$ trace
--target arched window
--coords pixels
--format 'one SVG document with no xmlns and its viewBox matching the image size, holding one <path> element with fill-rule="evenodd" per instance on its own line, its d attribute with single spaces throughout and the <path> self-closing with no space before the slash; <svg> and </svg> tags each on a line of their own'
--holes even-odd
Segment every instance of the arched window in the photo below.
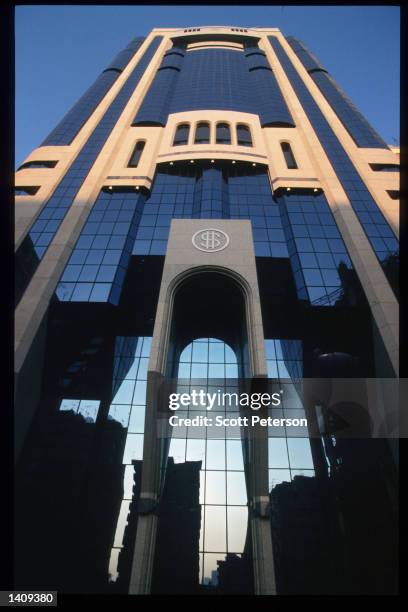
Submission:
<svg viewBox="0 0 408 612">
<path fill-rule="evenodd" d="M 288 169 L 297 169 L 298 167 L 290 145 L 288 142 L 281 142 L 281 147 L 286 163 Z"/>
<path fill-rule="evenodd" d="M 248 126 L 244 124 L 238 124 L 237 127 L 237 144 L 241 146 L 252 146 L 252 141 L 251 134 L 250 130 Z"/>
<path fill-rule="evenodd" d="M 145 145 L 145 141 L 138 141 L 135 146 L 129 161 L 128 166 L 128 167 L 132 168 L 136 168 L 138 165 Z"/>
<path fill-rule="evenodd" d="M 216 127 L 216 143 L 219 144 L 231 144 L 231 139 L 230 128 L 228 124 L 224 123 L 218 123 Z"/>
<path fill-rule="evenodd" d="M 180 124 L 177 128 L 176 133 L 174 139 L 173 146 L 184 145 L 188 144 L 188 140 L 190 127 L 189 124 Z"/>
<path fill-rule="evenodd" d="M 197 124 L 195 135 L 195 144 L 208 144 L 210 141 L 210 127 L 209 123 L 205 122 L 201 122 Z"/>
</svg>

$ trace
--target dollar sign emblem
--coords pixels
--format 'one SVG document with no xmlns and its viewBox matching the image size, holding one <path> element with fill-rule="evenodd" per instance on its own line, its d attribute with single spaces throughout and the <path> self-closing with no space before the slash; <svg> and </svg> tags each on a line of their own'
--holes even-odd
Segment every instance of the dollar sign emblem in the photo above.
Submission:
<svg viewBox="0 0 408 612">
<path fill-rule="evenodd" d="M 219 239 L 219 234 L 213 230 L 207 230 L 201 233 L 201 240 L 202 246 L 208 250 L 217 248 L 217 247 L 221 245 L 221 241 Z"/>
<path fill-rule="evenodd" d="M 199 250 L 204 251 L 209 253 L 222 250 L 228 246 L 229 242 L 229 237 L 226 233 L 220 230 L 213 228 L 207 228 L 196 232 L 192 237 L 192 242 L 195 247 Z"/>
</svg>

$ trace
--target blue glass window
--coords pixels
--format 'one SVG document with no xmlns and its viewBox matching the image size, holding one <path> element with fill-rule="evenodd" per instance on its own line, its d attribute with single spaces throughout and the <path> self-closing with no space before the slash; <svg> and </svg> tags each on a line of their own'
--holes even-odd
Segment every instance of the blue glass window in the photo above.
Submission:
<svg viewBox="0 0 408 612">
<path fill-rule="evenodd" d="M 290 145 L 288 142 L 281 142 L 281 147 L 285 160 L 288 169 L 297 169 L 298 167 Z"/>
<path fill-rule="evenodd" d="M 178 126 L 177 127 L 176 132 L 173 143 L 173 146 L 181 145 L 185 145 L 188 144 L 189 132 L 190 128 L 189 124 L 182 124 Z"/>
<path fill-rule="evenodd" d="M 301 340 L 289 339 L 265 339 L 265 349 L 269 378 L 278 379 L 281 385 L 285 385 L 285 392 L 282 396 L 282 402 L 279 409 L 271 409 L 271 416 L 275 418 L 305 418 L 305 412 L 295 384 L 297 380 L 303 377 L 303 349 Z M 285 426 L 279 427 L 269 427 L 268 437 L 269 490 L 283 482 L 290 482 L 300 473 L 309 477 L 314 477 L 314 467 L 309 439 L 306 430 L 303 438 L 298 432 L 294 438 L 292 433 Z"/>
<path fill-rule="evenodd" d="M 219 562 L 229 553 L 240 555 L 244 552 L 248 521 L 247 496 L 245 479 L 242 444 L 238 427 L 236 435 L 222 431 L 216 437 L 212 435 L 212 428 L 203 427 L 199 435 L 188 428 L 182 433 L 174 432 L 170 444 L 169 455 L 177 463 L 188 461 L 201 461 L 200 480 L 200 502 L 202 509 L 202 516 L 199 542 L 200 574 L 199 580 L 201 584 L 216 584 Z M 217 389 L 225 390 L 228 383 L 228 392 L 237 389 L 238 364 L 233 349 L 217 338 L 198 338 L 183 349 L 177 366 L 178 390 L 184 389 L 184 386 L 194 384 L 194 378 L 201 378 L 197 382 L 199 386 L 211 384 L 211 379 L 217 379 Z M 236 416 L 234 404 L 214 407 L 218 415 L 227 416 Z M 190 405 L 181 416 L 194 417 L 197 413 L 197 407 Z"/>
<path fill-rule="evenodd" d="M 35 195 L 39 189 L 41 187 L 37 186 L 16 186 L 14 190 L 15 195 L 24 195 L 22 196 L 31 195 Z"/>
<path fill-rule="evenodd" d="M 39 214 L 38 220 L 49 219 L 50 214 L 61 222 L 51 235 L 50 233 L 46 236 L 30 232 L 29 237 L 32 241 L 37 258 L 36 266 L 31 270 L 31 275 L 27 275 L 25 287 L 29 283 L 35 270 L 45 253 L 48 246 L 69 209 L 84 180 L 100 152 L 113 128 L 159 45 L 162 40 L 162 36 L 156 36 L 130 75 L 81 150 L 56 189 Z M 81 237 L 86 240 L 86 235 Z M 17 258 L 20 252 L 17 251 Z"/>
<path fill-rule="evenodd" d="M 135 53 L 140 48 L 145 38 L 139 37 L 133 40 L 124 50 L 119 53 L 113 61 L 103 72 L 54 129 L 43 142 L 41 146 L 60 145 L 69 145 L 84 124 L 105 96 Z"/>
<path fill-rule="evenodd" d="M 129 161 L 128 166 L 128 167 L 135 168 L 138 166 L 143 150 L 145 146 L 145 141 L 138 141 L 135 146 Z"/>
<path fill-rule="evenodd" d="M 90 217 L 100 217 L 98 222 L 88 221 L 84 227 L 57 287 L 56 294 L 61 301 L 89 301 L 118 303 L 123 283 L 133 247 L 135 238 L 145 201 L 145 196 L 130 188 L 120 188 L 113 191 L 101 191 L 95 203 Z M 114 222 L 124 214 L 127 220 Z"/>
<path fill-rule="evenodd" d="M 378 172 L 399 172 L 400 168 L 401 167 L 397 164 L 381 163 L 370 163 L 369 165 L 372 170 Z"/>
<path fill-rule="evenodd" d="M 228 124 L 226 123 L 217 123 L 216 128 L 216 143 L 219 144 L 231 144 L 231 137 L 230 128 Z"/>
<path fill-rule="evenodd" d="M 187 164 L 179 167 L 161 166 L 157 171 L 150 196 L 140 222 L 133 253 L 138 255 L 153 253 L 164 255 L 169 226 L 172 218 L 230 218 L 251 219 L 253 228 L 263 230 L 262 235 L 255 235 L 255 251 L 257 256 L 288 257 L 288 253 L 279 210 L 279 205 L 273 198 L 268 176 L 264 168 L 232 165 L 222 168 L 211 165 Z"/>
<path fill-rule="evenodd" d="M 73 140 L 81 128 L 105 96 L 117 79 L 120 73 L 117 71 L 109 71 L 102 73 L 88 90 L 68 112 L 42 143 L 41 146 L 46 146 L 69 145 Z"/>
<path fill-rule="evenodd" d="M 347 254 L 345 245 L 338 232 L 335 221 L 325 197 L 323 193 L 307 193 L 295 190 L 288 193 L 284 192 L 276 196 L 279 205 L 298 297 L 309 301 L 316 306 L 331 306 L 341 302 L 344 297 L 344 293 L 340 273 L 352 269 L 351 261 Z M 331 237 L 327 239 L 322 236 L 333 234 L 336 238 Z"/>
<path fill-rule="evenodd" d="M 372 247 L 395 293 L 397 293 L 397 288 L 394 284 L 396 267 L 399 253 L 399 242 L 394 236 L 386 240 L 367 234 L 367 217 L 361 215 L 376 214 L 375 221 L 380 226 L 390 227 L 375 201 L 362 180 L 354 165 L 299 75 L 276 37 L 268 37 L 268 38 L 284 69 L 330 161 L 365 232 Z M 334 238 L 331 242 L 332 250 L 339 248 L 339 244 Z"/>
<path fill-rule="evenodd" d="M 355 142 L 359 147 L 374 148 L 388 148 L 383 139 L 379 136 L 361 113 L 357 109 L 351 101 L 327 72 L 305 46 L 299 41 L 292 37 L 288 37 L 287 40 L 312 78 L 331 106 Z"/>
<path fill-rule="evenodd" d="M 245 112 L 256 112 L 257 100 L 253 98 L 249 85 L 248 78 L 249 74 L 243 53 L 239 51 L 223 49 L 204 49 L 186 52 L 181 71 L 179 74 L 169 106 L 169 112 L 174 113 L 205 109 L 234 110 Z"/>
<path fill-rule="evenodd" d="M 57 165 L 58 161 L 43 161 L 37 160 L 35 161 L 30 161 L 22 164 L 18 169 L 19 170 L 26 169 L 30 169 L 53 168 Z"/>
<path fill-rule="evenodd" d="M 201 122 L 197 124 L 195 134 L 195 144 L 208 144 L 210 141 L 210 126 L 208 122 Z"/>
<path fill-rule="evenodd" d="M 147 362 L 150 354 L 151 342 L 151 337 L 117 336 L 115 344 L 114 363 L 114 374 L 112 388 L 112 398 L 108 414 L 108 421 L 115 421 L 117 427 L 122 426 L 126 431 L 126 439 L 122 462 L 123 466 L 123 497 L 117 520 L 113 545 L 109 565 L 109 572 L 113 582 L 119 577 L 118 559 L 119 553 L 123 545 L 123 540 L 130 504 L 133 497 L 134 475 L 134 469 L 133 460 L 143 460 L 144 422 L 145 421 L 146 401 Z"/>
<path fill-rule="evenodd" d="M 248 126 L 244 124 L 237 124 L 236 131 L 237 129 L 237 144 L 241 146 L 252 146 L 252 139 L 250 130 L 249 126 Z"/>
</svg>

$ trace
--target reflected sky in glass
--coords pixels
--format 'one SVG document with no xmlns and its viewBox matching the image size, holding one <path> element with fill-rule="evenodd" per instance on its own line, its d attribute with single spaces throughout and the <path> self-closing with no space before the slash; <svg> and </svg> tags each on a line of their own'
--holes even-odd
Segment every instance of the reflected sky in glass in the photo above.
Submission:
<svg viewBox="0 0 408 612">
<path fill-rule="evenodd" d="M 147 371 L 151 344 L 151 337 L 131 337 L 121 336 L 116 338 L 114 365 L 114 375 L 112 389 L 113 397 L 107 419 L 114 420 L 128 430 L 122 461 L 125 465 L 123 486 L 124 490 L 122 502 L 117 522 L 114 541 L 109 564 L 109 572 L 111 576 L 111 581 L 116 581 L 118 577 L 117 565 L 119 552 L 123 544 L 123 537 L 128 518 L 129 506 L 131 500 L 134 483 L 134 468 L 131 461 L 143 459 L 144 424 L 146 397 Z"/>
<path fill-rule="evenodd" d="M 200 482 L 201 525 L 200 536 L 200 583 L 214 585 L 218 584 L 217 561 L 223 561 L 228 552 L 242 554 L 246 538 L 248 519 L 247 497 L 241 440 L 226 440 L 224 428 L 211 429 L 211 439 L 208 434 L 207 428 L 177 427 L 177 437 L 172 437 L 169 453 L 177 463 L 188 461 L 201 461 Z M 178 392 L 190 393 L 194 388 L 198 391 L 202 388 L 207 392 L 227 391 L 236 392 L 237 388 L 228 381 L 228 387 L 225 379 L 238 379 L 238 365 L 234 351 L 226 344 L 220 340 L 211 338 L 203 338 L 192 341 L 181 353 L 176 377 L 184 383 L 178 386 Z M 189 406 L 184 412 L 178 411 L 178 417 L 192 417 L 198 412 L 203 413 L 201 407 Z M 219 413 L 226 417 L 226 409 L 230 412 L 234 407 L 218 408 Z M 213 388 L 208 383 L 210 379 L 218 379 L 219 385 Z M 216 432 L 218 439 L 213 439 Z M 197 378 L 196 384 L 191 382 Z"/>
<path fill-rule="evenodd" d="M 91 423 L 96 423 L 96 421 L 100 405 L 100 400 L 88 400 L 66 399 L 62 399 L 59 408 L 60 411 L 71 411 L 76 413 L 82 416 L 86 422 Z"/>
<path fill-rule="evenodd" d="M 284 389 L 282 405 L 282 410 L 272 409 L 271 416 L 279 418 L 304 418 L 305 415 L 297 387 L 303 375 L 303 353 L 302 342 L 298 340 L 266 339 L 265 347 L 268 371 L 268 377 L 278 379 Z M 289 428 L 283 427 L 270 427 L 268 431 L 268 451 L 269 485 L 270 490 L 282 482 L 290 482 L 296 475 L 313 476 L 314 470 L 309 437 L 294 437 L 292 435 L 307 436 L 307 428 L 292 428 L 289 435 Z M 295 384 L 289 384 L 290 379 Z"/>
</svg>

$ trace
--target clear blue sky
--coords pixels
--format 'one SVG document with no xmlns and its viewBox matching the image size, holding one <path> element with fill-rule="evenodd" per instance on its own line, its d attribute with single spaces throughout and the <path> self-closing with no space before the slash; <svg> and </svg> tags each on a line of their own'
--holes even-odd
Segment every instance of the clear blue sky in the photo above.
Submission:
<svg viewBox="0 0 408 612">
<path fill-rule="evenodd" d="M 16 134 L 15 153 L 17 166 L 44 139 L 57 123 L 119 51 L 123 49 L 135 36 L 145 35 L 154 27 L 187 27 L 205 25 L 217 25 L 259 27 L 278 27 L 284 34 L 297 36 L 319 59 L 383 138 L 392 145 L 399 137 L 399 7 L 385 6 L 298 6 L 117 6 L 33 6 L 16 6 L 15 34 L 16 88 L 15 108 Z"/>
</svg>

